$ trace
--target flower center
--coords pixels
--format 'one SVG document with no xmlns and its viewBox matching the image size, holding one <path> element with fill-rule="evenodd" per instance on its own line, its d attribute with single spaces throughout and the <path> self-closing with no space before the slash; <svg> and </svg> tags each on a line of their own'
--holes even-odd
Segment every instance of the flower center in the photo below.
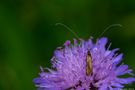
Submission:
<svg viewBox="0 0 135 90">
<path fill-rule="evenodd" d="M 82 87 L 82 81 L 78 81 L 80 82 L 74 86 L 70 87 L 64 90 L 76 90 L 78 86 L 79 88 L 79 86 Z M 99 90 L 91 84 L 90 85 L 89 87 L 91 88 L 88 90 Z M 87 90 L 85 88 L 82 90 Z"/>
<path fill-rule="evenodd" d="M 82 86 L 82 81 L 79 80 L 79 83 L 74 86 L 70 87 L 64 90 L 73 90 L 77 89 L 78 86 Z"/>
</svg>

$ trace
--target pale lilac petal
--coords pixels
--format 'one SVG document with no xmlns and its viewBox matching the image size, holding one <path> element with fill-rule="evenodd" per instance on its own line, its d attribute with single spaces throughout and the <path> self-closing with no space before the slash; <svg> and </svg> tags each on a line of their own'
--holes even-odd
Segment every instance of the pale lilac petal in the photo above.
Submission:
<svg viewBox="0 0 135 90">
<path fill-rule="evenodd" d="M 116 57 L 115 58 L 113 61 L 113 63 L 118 64 L 121 62 L 123 55 L 124 54 L 121 54 Z"/>
<path fill-rule="evenodd" d="M 99 39 L 96 44 L 99 45 L 101 45 L 99 46 L 104 48 L 108 40 L 106 39 L 108 38 L 103 37 Z"/>
<path fill-rule="evenodd" d="M 113 90 L 124 90 L 121 88 L 113 88 Z"/>
<path fill-rule="evenodd" d="M 64 46 L 69 46 L 70 44 L 70 40 L 67 40 L 64 44 Z"/>
<path fill-rule="evenodd" d="M 112 83 L 111 85 L 117 88 L 123 88 L 124 86 L 122 84 L 118 83 Z"/>
<path fill-rule="evenodd" d="M 126 73 L 124 72 L 128 70 L 128 65 L 121 65 L 116 69 L 115 74 L 116 72 L 116 75 L 120 76 L 118 75 L 123 75 L 123 73 Z"/>
<path fill-rule="evenodd" d="M 108 85 L 105 84 L 103 85 L 98 89 L 101 90 L 108 90 Z"/>
<path fill-rule="evenodd" d="M 134 82 L 135 82 L 135 78 L 129 77 L 131 78 L 118 78 L 117 81 L 118 82 L 122 84 L 128 84 Z"/>
</svg>

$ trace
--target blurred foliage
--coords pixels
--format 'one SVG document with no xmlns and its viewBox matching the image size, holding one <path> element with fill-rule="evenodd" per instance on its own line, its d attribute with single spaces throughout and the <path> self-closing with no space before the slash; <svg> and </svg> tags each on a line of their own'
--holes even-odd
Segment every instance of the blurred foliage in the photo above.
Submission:
<svg viewBox="0 0 135 90">
<path fill-rule="evenodd" d="M 123 62 L 127 64 L 135 70 L 135 40 L 135 0 L 1 0 L 0 3 L 0 90 L 35 90 L 35 87 L 32 82 L 32 79 L 38 76 L 39 70 L 39 66 L 47 67 L 51 67 L 50 60 L 56 47 L 61 46 L 67 39 L 71 40 L 76 37 L 70 32 L 62 26 L 55 26 L 56 23 L 62 23 L 68 26 L 76 32 L 78 36 L 87 40 L 92 35 L 96 40 L 103 31 L 110 25 L 119 23 L 123 26 L 122 28 L 118 27 L 113 27 L 106 32 L 102 35 L 109 38 L 110 42 L 112 42 L 112 48 L 118 47 L 122 49 L 120 51 L 124 53 L 124 58 Z M 131 88 L 135 88 L 135 84 L 126 86 Z"/>
</svg>

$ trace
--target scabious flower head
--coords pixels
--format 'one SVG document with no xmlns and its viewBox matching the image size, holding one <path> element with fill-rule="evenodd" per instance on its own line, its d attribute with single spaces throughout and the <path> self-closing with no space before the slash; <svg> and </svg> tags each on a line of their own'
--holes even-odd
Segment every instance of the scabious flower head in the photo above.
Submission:
<svg viewBox="0 0 135 90">
<path fill-rule="evenodd" d="M 70 41 L 66 41 L 63 48 L 57 48 L 54 53 L 54 55 L 51 60 L 53 69 L 46 68 L 50 72 L 44 72 L 43 68 L 41 68 L 41 72 L 39 77 L 34 79 L 33 81 L 38 89 L 39 90 L 122 90 L 120 89 L 124 88 L 124 84 L 129 84 L 135 81 L 135 78 L 133 77 L 132 70 L 130 69 L 128 69 L 128 65 L 122 64 L 120 63 L 122 59 L 123 54 L 119 54 L 115 52 L 119 50 L 117 49 L 109 50 L 109 47 L 106 49 L 107 38 L 104 37 L 97 40 L 94 44 L 91 37 L 88 41 L 80 40 L 80 44 L 79 42 L 78 44 L 76 39 L 74 39 L 74 44 L 71 44 Z M 131 75 L 131 77 L 121 78 L 120 76 L 124 75 L 127 74 Z M 89 70 L 89 74 L 85 71 L 88 69 Z M 87 58 L 90 61 L 88 62 L 87 63 Z M 89 68 L 87 67 L 90 66 Z M 91 72 L 90 70 L 91 68 Z"/>
</svg>

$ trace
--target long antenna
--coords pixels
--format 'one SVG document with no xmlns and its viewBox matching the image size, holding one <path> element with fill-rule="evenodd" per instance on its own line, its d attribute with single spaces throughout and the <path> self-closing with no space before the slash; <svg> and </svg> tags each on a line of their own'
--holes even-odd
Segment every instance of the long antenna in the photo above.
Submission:
<svg viewBox="0 0 135 90">
<path fill-rule="evenodd" d="M 120 24 L 111 24 L 113 25 L 109 25 L 99 36 L 100 37 L 107 31 L 111 29 L 109 28 L 116 27 L 122 27 L 122 25 Z"/>
<path fill-rule="evenodd" d="M 70 28 L 66 25 L 62 23 L 57 23 L 54 25 L 58 26 L 59 25 L 63 26 L 68 30 L 74 35 L 75 35 L 75 38 L 76 36 L 79 40 L 79 36 Z"/>
</svg>

